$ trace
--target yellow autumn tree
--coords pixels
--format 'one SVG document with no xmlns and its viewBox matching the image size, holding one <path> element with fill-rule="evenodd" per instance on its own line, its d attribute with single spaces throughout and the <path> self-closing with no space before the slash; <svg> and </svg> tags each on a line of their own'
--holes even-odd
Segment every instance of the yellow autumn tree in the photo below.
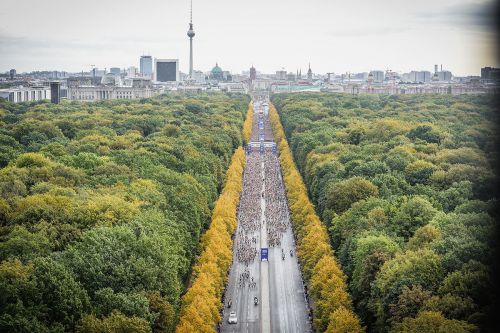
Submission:
<svg viewBox="0 0 500 333">
<path fill-rule="evenodd" d="M 216 325 L 221 320 L 219 310 L 222 305 L 220 300 L 227 280 L 227 273 L 232 262 L 232 244 L 231 235 L 235 232 L 237 208 L 242 187 L 242 178 L 245 161 L 245 153 L 241 147 L 235 151 L 229 168 L 227 172 L 223 190 L 216 203 L 212 213 L 212 219 L 210 227 L 202 237 L 200 242 L 201 252 L 197 263 L 193 268 L 192 283 L 183 298 L 180 319 L 176 329 L 176 333 L 205 332 L 215 332 Z"/>
<path fill-rule="evenodd" d="M 333 312 L 330 318 L 330 321 L 325 333 L 360 333 L 364 331 L 360 324 L 358 319 L 353 315 L 352 311 L 349 310 L 343 307 L 341 307 Z"/>
<path fill-rule="evenodd" d="M 246 144 L 251 141 L 250 140 L 252 131 L 253 119 L 253 114 L 254 112 L 253 107 L 253 103 L 252 101 L 249 105 L 245 121 L 243 127 L 243 140 L 244 144 Z"/>
</svg>

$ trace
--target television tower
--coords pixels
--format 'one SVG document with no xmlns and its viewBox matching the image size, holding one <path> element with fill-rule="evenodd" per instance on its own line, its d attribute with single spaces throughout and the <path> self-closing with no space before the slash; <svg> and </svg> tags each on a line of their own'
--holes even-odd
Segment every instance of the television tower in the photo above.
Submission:
<svg viewBox="0 0 500 333">
<path fill-rule="evenodd" d="M 189 36 L 190 42 L 190 52 L 189 71 L 189 78 L 192 79 L 193 77 L 193 38 L 195 35 L 194 28 L 193 30 L 192 15 L 192 0 L 191 1 L 190 14 L 190 18 L 189 29 L 187 33 L 188 38 Z"/>
</svg>

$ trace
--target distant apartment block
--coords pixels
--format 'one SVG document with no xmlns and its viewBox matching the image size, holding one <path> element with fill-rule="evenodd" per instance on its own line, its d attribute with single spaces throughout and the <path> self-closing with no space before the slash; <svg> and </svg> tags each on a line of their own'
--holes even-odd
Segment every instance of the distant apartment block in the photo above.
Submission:
<svg viewBox="0 0 500 333">
<path fill-rule="evenodd" d="M 121 74 L 121 69 L 117 67 L 111 67 L 110 69 L 110 73 L 112 74 L 119 75 Z"/>
<path fill-rule="evenodd" d="M 127 77 L 134 78 L 132 77 L 137 77 L 138 73 L 137 67 L 133 66 L 130 66 L 126 71 L 126 72 Z"/>
<path fill-rule="evenodd" d="M 493 81 L 500 81 L 500 68 L 486 67 L 482 68 L 481 69 L 481 78 L 482 80 Z"/>
<path fill-rule="evenodd" d="M 426 83 L 431 81 L 432 76 L 430 71 L 411 71 L 410 73 L 406 73 L 402 75 L 402 80 L 406 82 L 421 83 Z"/>
<path fill-rule="evenodd" d="M 374 70 L 370 72 L 373 76 L 373 81 L 379 83 L 383 82 L 385 77 L 385 75 L 384 71 L 380 70 Z"/>
<path fill-rule="evenodd" d="M 179 81 L 179 59 L 155 59 L 155 64 L 154 81 L 161 82 L 174 82 Z"/>
<path fill-rule="evenodd" d="M 284 70 L 279 70 L 275 72 L 276 79 L 279 80 L 286 80 L 287 78 L 287 72 Z"/>
<path fill-rule="evenodd" d="M 449 71 L 440 71 L 436 72 L 439 81 L 446 81 L 448 82 L 452 80 L 452 73 Z"/>
</svg>

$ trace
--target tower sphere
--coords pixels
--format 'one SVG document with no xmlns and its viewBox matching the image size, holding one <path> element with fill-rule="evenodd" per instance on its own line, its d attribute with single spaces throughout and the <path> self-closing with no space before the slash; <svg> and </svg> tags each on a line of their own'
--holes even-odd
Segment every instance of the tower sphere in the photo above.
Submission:
<svg viewBox="0 0 500 333">
<path fill-rule="evenodd" d="M 187 35 L 189 38 L 193 38 L 195 35 L 195 34 L 192 23 L 190 23 L 190 25 L 189 29 L 187 33 Z"/>
</svg>

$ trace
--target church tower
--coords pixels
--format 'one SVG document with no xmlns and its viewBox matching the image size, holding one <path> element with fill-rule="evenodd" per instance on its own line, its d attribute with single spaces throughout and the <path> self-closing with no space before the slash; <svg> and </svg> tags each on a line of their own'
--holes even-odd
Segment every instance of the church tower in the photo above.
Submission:
<svg viewBox="0 0 500 333">
<path fill-rule="evenodd" d="M 307 79 L 308 81 L 312 81 L 312 78 L 313 74 L 310 66 L 310 62 L 309 64 L 309 68 L 307 74 Z"/>
</svg>

